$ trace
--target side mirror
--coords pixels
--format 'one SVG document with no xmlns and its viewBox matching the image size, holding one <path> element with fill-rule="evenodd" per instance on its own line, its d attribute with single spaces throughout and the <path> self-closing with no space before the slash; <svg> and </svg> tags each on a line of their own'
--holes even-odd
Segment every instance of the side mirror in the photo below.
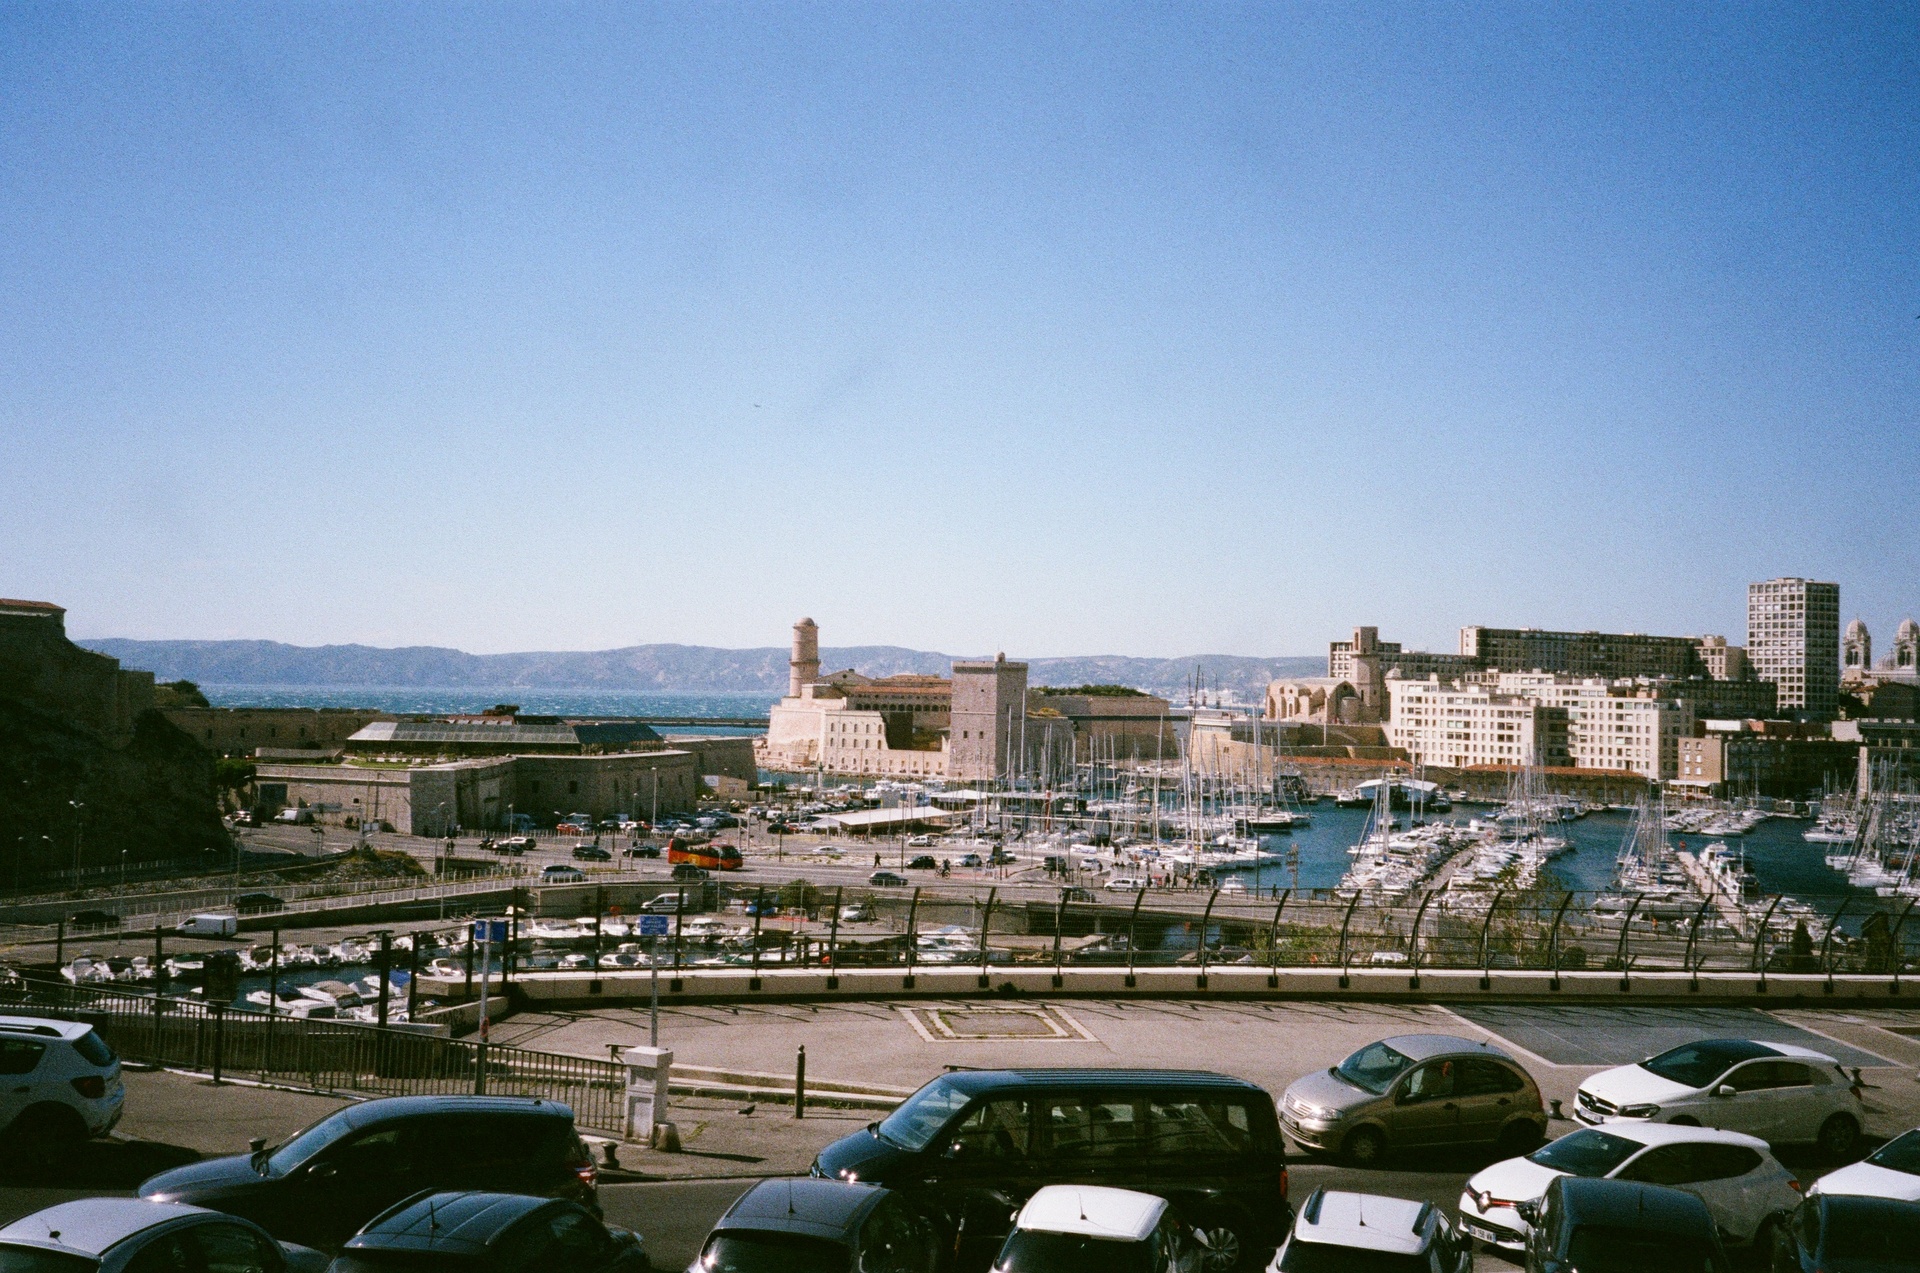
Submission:
<svg viewBox="0 0 1920 1273">
<path fill-rule="evenodd" d="M 1714 1096 L 1721 1098 L 1730 1098 L 1738 1095 L 1736 1090 L 1732 1085 L 1726 1084 L 1722 1084 L 1715 1089 Z"/>
<path fill-rule="evenodd" d="M 943 1156 L 948 1159 L 955 1159 L 961 1157 L 964 1151 L 963 1142 L 956 1140 L 948 1145 L 944 1151 Z"/>
<path fill-rule="evenodd" d="M 255 1137 L 250 1139 L 249 1144 L 249 1153 L 257 1155 L 265 1149 L 267 1144 L 266 1139 L 262 1137 Z"/>
<path fill-rule="evenodd" d="M 1539 1219 L 1539 1204 L 1532 1200 L 1522 1200 L 1516 1203 L 1515 1210 L 1518 1215 L 1531 1226 L 1537 1224 Z"/>
</svg>

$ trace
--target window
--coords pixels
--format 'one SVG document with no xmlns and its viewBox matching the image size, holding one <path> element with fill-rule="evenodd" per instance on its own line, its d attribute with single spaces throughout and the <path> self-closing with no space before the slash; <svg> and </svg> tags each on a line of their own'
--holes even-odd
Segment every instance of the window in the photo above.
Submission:
<svg viewBox="0 0 1920 1273">
<path fill-rule="evenodd" d="M 1249 1111 L 1244 1103 L 1214 1100 L 1197 1100 L 1170 1097 L 1150 1099 L 1147 1104 L 1146 1147 L 1149 1153 L 1165 1155 L 1238 1155 L 1252 1151 L 1253 1141 Z"/>
<path fill-rule="evenodd" d="M 271 1273 L 280 1265 L 280 1258 L 261 1237 L 250 1230 L 231 1224 L 209 1223 L 193 1229 L 190 1236 L 198 1247 L 202 1262 L 194 1266 L 195 1273 Z"/>
<path fill-rule="evenodd" d="M 1399 1099 L 1403 1103 L 1414 1103 L 1455 1095 L 1456 1065 L 1450 1061 L 1438 1061 L 1421 1066 L 1410 1075 L 1401 1090 Z"/>
<path fill-rule="evenodd" d="M 1704 1145 L 1682 1143 L 1655 1147 L 1632 1162 L 1619 1173 L 1619 1179 L 1656 1185 L 1675 1186 L 1704 1179 L 1705 1164 L 1698 1162 L 1698 1152 Z"/>
<path fill-rule="evenodd" d="M 1014 1160 L 1026 1157 L 1030 1143 L 1029 1104 L 1026 1100 L 1002 1099 L 983 1103 L 967 1115 L 955 1130 L 953 1141 L 959 1148 L 958 1157 L 965 1161 Z"/>
<path fill-rule="evenodd" d="M 1461 1062 L 1457 1090 L 1459 1096 L 1501 1095 L 1518 1091 L 1524 1087 L 1524 1081 L 1519 1075 L 1499 1063 L 1487 1060 L 1469 1059 Z"/>
<path fill-rule="evenodd" d="M 1079 1097 L 1051 1098 L 1041 1106 L 1048 1131 L 1050 1155 L 1054 1158 L 1080 1160 L 1118 1158 L 1137 1151 L 1140 1124 L 1134 1102 L 1127 1099 L 1090 1100 Z"/>
<path fill-rule="evenodd" d="M 46 1049 L 46 1044 L 26 1040 L 6 1038 L 0 1040 L 0 1075 L 20 1076 L 30 1074 L 37 1068 Z"/>
</svg>

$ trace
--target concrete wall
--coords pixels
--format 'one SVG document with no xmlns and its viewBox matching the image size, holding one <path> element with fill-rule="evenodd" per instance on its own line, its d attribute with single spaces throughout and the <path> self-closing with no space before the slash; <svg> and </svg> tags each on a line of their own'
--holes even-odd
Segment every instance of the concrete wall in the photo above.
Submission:
<svg viewBox="0 0 1920 1273">
<path fill-rule="evenodd" d="M 161 709 L 163 716 L 215 754 L 250 755 L 259 747 L 334 749 L 342 746 L 351 735 L 374 721 L 395 719 L 392 713 L 369 709 L 301 708 L 218 708 L 179 707 Z"/>
<path fill-rule="evenodd" d="M 46 603 L 0 602 L 0 694 L 78 725 L 114 742 L 130 739 L 135 721 L 154 704 L 153 675 L 149 672 L 122 669 L 117 659 L 72 645 L 64 633 L 64 610 Z"/>
</svg>

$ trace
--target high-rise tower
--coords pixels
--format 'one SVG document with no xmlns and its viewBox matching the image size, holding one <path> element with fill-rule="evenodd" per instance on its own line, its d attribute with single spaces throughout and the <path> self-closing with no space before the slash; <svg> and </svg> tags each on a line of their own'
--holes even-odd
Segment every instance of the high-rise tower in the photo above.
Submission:
<svg viewBox="0 0 1920 1273">
<path fill-rule="evenodd" d="M 1776 683 L 1780 710 L 1817 719 L 1831 719 L 1837 711 L 1840 655 L 1839 584 L 1792 577 L 1749 584 L 1748 602 L 1748 658 L 1758 677 Z"/>
<path fill-rule="evenodd" d="M 789 697 L 799 698 L 803 687 L 818 679 L 820 667 L 818 648 L 818 627 L 809 616 L 794 624 L 790 662 Z"/>
<path fill-rule="evenodd" d="M 1026 714 L 1028 664 L 1009 661 L 1001 653 L 992 661 L 956 661 L 952 666 L 952 698 L 948 769 L 949 777 L 965 781 L 989 781 L 1004 777 L 1020 737 L 1018 732 Z"/>
</svg>

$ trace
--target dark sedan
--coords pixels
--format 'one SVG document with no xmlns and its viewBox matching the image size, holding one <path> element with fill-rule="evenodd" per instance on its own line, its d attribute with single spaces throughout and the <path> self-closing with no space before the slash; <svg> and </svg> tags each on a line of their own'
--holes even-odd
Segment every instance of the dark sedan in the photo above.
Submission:
<svg viewBox="0 0 1920 1273">
<path fill-rule="evenodd" d="M 593 845 L 582 845 L 574 848 L 572 852 L 573 858 L 577 860 L 608 862 L 612 860 L 613 855 L 609 850 Z"/>
<path fill-rule="evenodd" d="M 1885 1273 L 1920 1270 L 1920 1204 L 1884 1198 L 1835 1194 L 1808 1197 L 1777 1232 L 1772 1258 L 1773 1273 Z"/>
<path fill-rule="evenodd" d="M 348 1242 L 328 1268 L 328 1273 L 592 1273 L 641 1273 L 652 1268 L 638 1234 L 606 1225 L 574 1202 L 502 1193 L 422 1191 L 376 1217 Z"/>
</svg>

